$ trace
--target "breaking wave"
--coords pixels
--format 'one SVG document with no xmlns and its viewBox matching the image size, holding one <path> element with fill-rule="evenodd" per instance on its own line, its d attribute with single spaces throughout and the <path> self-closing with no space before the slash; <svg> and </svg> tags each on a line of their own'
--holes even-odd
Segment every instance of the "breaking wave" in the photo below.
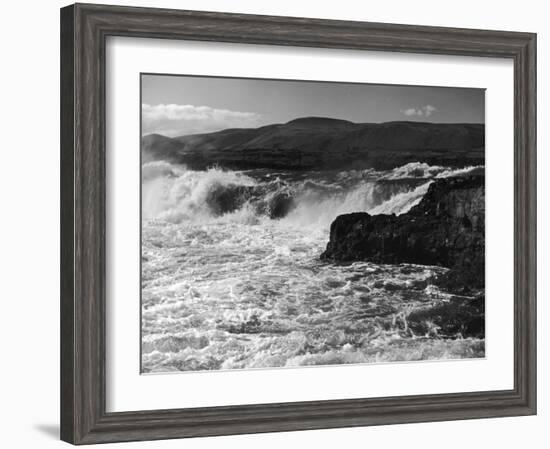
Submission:
<svg viewBox="0 0 550 449">
<path fill-rule="evenodd" d="M 254 186 L 256 181 L 239 173 L 213 168 L 206 171 L 193 171 L 166 163 L 152 162 L 143 165 L 142 176 L 142 215 L 144 219 L 157 218 L 172 222 L 180 222 L 184 220 L 199 220 L 210 217 L 215 214 L 214 201 L 217 193 L 227 196 L 227 200 L 237 201 L 235 197 L 245 192 L 245 188 Z M 232 191 L 234 195 L 229 195 Z"/>
<path fill-rule="evenodd" d="M 461 169 L 453 169 L 421 163 L 411 163 L 387 172 L 376 172 L 372 170 L 339 172 L 318 172 L 305 175 L 301 173 L 275 173 L 268 176 L 259 171 L 240 172 L 223 170 L 215 167 L 205 171 L 194 171 L 162 161 L 144 163 L 142 171 L 142 212 L 144 220 L 156 219 L 174 223 L 188 221 L 194 223 L 206 222 L 215 219 L 257 221 L 273 219 L 300 226 L 327 227 L 337 215 L 353 212 L 364 211 L 373 214 L 402 214 L 418 203 L 426 192 L 432 179 L 466 174 L 480 167 L 468 167 Z"/>
</svg>

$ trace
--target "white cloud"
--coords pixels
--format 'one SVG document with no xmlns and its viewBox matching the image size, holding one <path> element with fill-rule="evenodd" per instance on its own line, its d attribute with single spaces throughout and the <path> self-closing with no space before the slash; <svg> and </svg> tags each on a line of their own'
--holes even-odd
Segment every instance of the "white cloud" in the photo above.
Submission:
<svg viewBox="0 0 550 449">
<path fill-rule="evenodd" d="M 421 109 L 409 108 L 410 109 L 401 110 L 402 113 L 407 116 L 423 115 L 422 111 Z"/>
<path fill-rule="evenodd" d="M 438 112 L 438 110 L 435 106 L 431 105 L 426 105 L 418 108 L 414 108 L 402 109 L 401 112 L 405 115 L 410 117 L 414 116 L 423 117 L 429 117 L 433 114 L 437 112 Z"/>
<path fill-rule="evenodd" d="M 238 127 L 240 128 L 260 126 L 261 115 L 251 112 L 244 112 L 213 108 L 206 106 L 185 105 L 171 104 L 160 104 L 156 105 L 142 104 L 142 135 L 157 133 L 172 137 L 181 135 L 217 131 L 222 129 Z"/>
<path fill-rule="evenodd" d="M 437 108 L 431 105 L 426 105 L 424 108 L 424 112 L 425 116 L 429 117 L 429 116 L 438 111 Z"/>
</svg>

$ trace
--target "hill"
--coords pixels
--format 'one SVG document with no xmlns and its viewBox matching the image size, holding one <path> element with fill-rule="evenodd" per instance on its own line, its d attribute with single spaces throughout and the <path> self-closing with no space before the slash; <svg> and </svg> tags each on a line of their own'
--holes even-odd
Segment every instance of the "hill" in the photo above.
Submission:
<svg viewBox="0 0 550 449">
<path fill-rule="evenodd" d="M 237 169 L 266 168 L 303 170 L 352 167 L 365 168 L 389 169 L 414 161 L 437 165 L 460 167 L 468 165 L 480 165 L 484 163 L 484 124 L 442 124 L 415 122 L 359 123 L 320 117 L 304 117 L 282 124 L 274 124 L 258 128 L 226 129 L 218 132 L 189 135 L 171 138 L 156 133 L 142 137 L 142 156 L 144 161 L 164 159 L 172 162 L 185 164 L 192 168 L 202 169 L 215 164 L 226 168 Z"/>
</svg>

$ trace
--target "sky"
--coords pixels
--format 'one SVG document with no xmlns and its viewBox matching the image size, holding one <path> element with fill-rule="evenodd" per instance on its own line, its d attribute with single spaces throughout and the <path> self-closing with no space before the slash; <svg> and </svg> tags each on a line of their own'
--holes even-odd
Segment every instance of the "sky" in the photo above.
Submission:
<svg viewBox="0 0 550 449">
<path fill-rule="evenodd" d="M 274 80 L 170 75 L 142 74 L 142 134 L 158 133 L 171 137 L 189 134 L 217 131 L 221 129 L 255 127 L 276 123 L 285 123 L 296 118 L 312 116 L 343 119 L 358 123 L 378 123 L 390 121 L 418 121 L 444 123 L 485 123 L 484 89 L 346 83 Z"/>
</svg>

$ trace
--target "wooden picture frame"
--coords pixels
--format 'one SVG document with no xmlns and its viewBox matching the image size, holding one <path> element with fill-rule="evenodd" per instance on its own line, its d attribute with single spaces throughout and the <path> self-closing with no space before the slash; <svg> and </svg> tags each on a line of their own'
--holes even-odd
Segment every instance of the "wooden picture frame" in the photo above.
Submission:
<svg viewBox="0 0 550 449">
<path fill-rule="evenodd" d="M 387 24 L 96 5 L 76 4 L 61 9 L 61 439 L 74 444 L 83 444 L 358 426 L 525 415 L 536 414 L 536 35 L 531 33 L 444 28 Z M 361 399 L 338 400 L 106 413 L 105 334 L 106 294 L 106 259 L 105 50 L 107 36 L 120 36 L 293 46 L 506 58 L 514 62 L 514 312 L 514 388 L 510 390 Z"/>
</svg>

